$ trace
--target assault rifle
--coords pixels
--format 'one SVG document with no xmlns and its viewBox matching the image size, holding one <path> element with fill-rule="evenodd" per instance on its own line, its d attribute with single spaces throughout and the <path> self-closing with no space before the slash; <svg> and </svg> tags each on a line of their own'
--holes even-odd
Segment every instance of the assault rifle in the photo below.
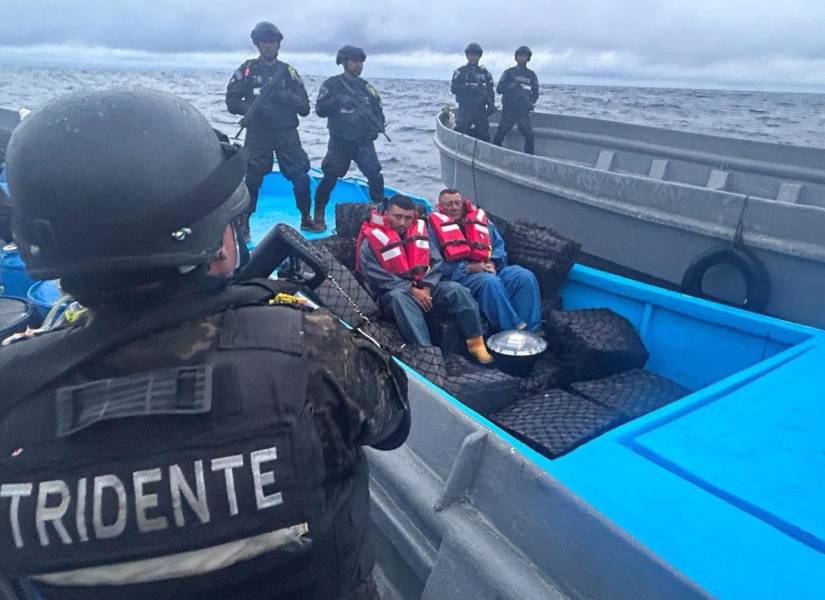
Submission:
<svg viewBox="0 0 825 600">
<path fill-rule="evenodd" d="M 241 120 L 240 128 L 234 137 L 237 140 L 246 127 L 246 123 L 250 121 L 251 117 L 258 111 L 262 101 L 278 85 L 285 87 L 283 83 L 285 79 L 282 72 L 286 69 L 284 63 L 278 63 L 280 69 L 272 79 L 265 85 L 261 88 L 260 92 L 251 105 L 244 116 Z"/>
<path fill-rule="evenodd" d="M 340 82 L 351 96 L 355 103 L 355 107 L 361 111 L 361 113 L 367 117 L 381 134 L 390 142 L 392 141 L 385 130 L 385 125 L 380 123 L 370 108 L 365 107 L 363 103 L 358 100 L 358 95 L 346 81 L 342 76 Z"/>
</svg>

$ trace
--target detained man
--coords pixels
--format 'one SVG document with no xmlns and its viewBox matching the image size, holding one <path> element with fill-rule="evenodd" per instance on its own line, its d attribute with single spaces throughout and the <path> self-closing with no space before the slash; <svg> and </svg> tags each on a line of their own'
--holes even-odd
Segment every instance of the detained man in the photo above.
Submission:
<svg viewBox="0 0 825 600">
<path fill-rule="evenodd" d="M 540 298 L 538 283 L 534 274 L 521 266 L 508 264 L 504 242 L 500 234 L 483 209 L 475 207 L 455 189 L 447 188 L 440 192 L 437 205 L 428 218 L 431 238 L 439 248 L 444 259 L 441 269 L 444 277 L 469 289 L 479 305 L 481 311 L 495 330 L 524 329 L 537 333 L 541 331 Z"/>
</svg>

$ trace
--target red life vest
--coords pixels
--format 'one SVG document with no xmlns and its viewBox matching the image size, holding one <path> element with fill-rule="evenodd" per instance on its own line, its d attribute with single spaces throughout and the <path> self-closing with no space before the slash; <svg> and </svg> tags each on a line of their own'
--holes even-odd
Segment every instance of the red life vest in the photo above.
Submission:
<svg viewBox="0 0 825 600">
<path fill-rule="evenodd" d="M 471 249 L 458 223 L 446 215 L 435 209 L 428 215 L 428 222 L 432 228 L 445 260 L 449 262 L 470 258 Z"/>
<path fill-rule="evenodd" d="M 403 240 L 394 229 L 390 227 L 383 216 L 377 212 L 373 212 L 368 220 L 363 223 L 356 242 L 356 270 L 360 271 L 360 249 L 363 239 L 367 239 L 369 245 L 382 267 L 389 272 L 411 280 L 417 281 L 425 276 L 430 267 L 430 252 L 429 239 L 425 222 L 421 219 L 416 219 L 406 231 Z"/>
<path fill-rule="evenodd" d="M 435 209 L 430 214 L 428 218 L 446 261 L 453 261 L 465 259 L 476 262 L 491 260 L 492 248 L 489 230 L 489 225 L 486 213 L 483 209 L 474 207 L 466 198 L 464 204 L 465 213 L 460 225 L 451 218 Z"/>
</svg>

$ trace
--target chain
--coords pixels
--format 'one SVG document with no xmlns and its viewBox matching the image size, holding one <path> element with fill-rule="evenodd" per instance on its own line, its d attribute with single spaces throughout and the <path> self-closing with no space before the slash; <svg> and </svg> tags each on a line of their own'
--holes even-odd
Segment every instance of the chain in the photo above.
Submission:
<svg viewBox="0 0 825 600">
<path fill-rule="evenodd" d="M 364 324 L 372 324 L 369 318 L 354 301 L 346 292 L 333 276 L 331 273 L 327 273 L 327 278 L 336 289 L 345 299 L 361 320 L 356 328 L 360 328 Z"/>
<path fill-rule="evenodd" d="M 406 346 L 405 344 L 398 348 L 391 348 L 384 345 L 369 333 L 363 329 L 363 325 L 373 325 L 368 316 L 364 313 L 355 301 L 350 297 L 331 273 L 327 273 L 327 278 L 340 294 L 345 298 L 347 302 L 359 317 L 360 321 L 357 325 L 353 327 L 353 330 L 377 346 L 377 347 L 389 352 L 391 354 L 395 354 Z"/>
</svg>

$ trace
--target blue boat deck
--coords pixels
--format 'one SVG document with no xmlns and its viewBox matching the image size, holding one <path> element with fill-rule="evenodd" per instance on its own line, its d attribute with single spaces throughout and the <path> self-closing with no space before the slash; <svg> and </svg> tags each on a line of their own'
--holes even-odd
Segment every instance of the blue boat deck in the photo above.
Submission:
<svg viewBox="0 0 825 600">
<path fill-rule="evenodd" d="M 266 176 L 260 189 L 257 209 L 250 222 L 250 231 L 253 242 L 262 239 L 275 223 L 285 223 L 299 230 L 300 216 L 295 207 L 291 183 L 276 172 Z M 325 211 L 325 217 L 328 227 L 326 231 L 317 233 L 303 232 L 306 238 L 315 239 L 330 236 L 335 220 L 335 205 L 342 202 L 369 202 L 369 196 L 365 181 L 355 178 L 340 179 L 333 191 Z M 321 173 L 318 169 L 313 169 L 310 174 L 311 195 L 314 197 Z M 384 190 L 388 194 L 396 193 L 394 189 L 388 187 Z M 414 198 L 417 202 L 426 203 L 423 198 Z"/>
<path fill-rule="evenodd" d="M 607 306 L 632 320 L 652 355 L 646 367 L 695 391 L 689 397 L 611 431 L 554 462 L 534 456 L 556 478 L 660 557 L 714 596 L 725 598 L 822 598 L 825 581 L 825 402 L 823 380 L 825 373 L 825 339 L 824 332 L 674 294 L 586 268 L 576 267 L 563 294 L 566 308 Z"/>
</svg>

